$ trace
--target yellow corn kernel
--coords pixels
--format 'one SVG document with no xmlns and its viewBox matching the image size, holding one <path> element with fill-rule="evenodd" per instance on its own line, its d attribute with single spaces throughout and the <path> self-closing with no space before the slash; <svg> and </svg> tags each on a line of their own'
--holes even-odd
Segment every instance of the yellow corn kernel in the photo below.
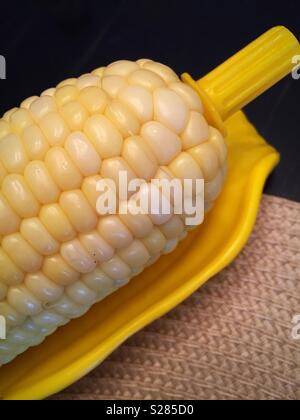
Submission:
<svg viewBox="0 0 300 420">
<path fill-rule="evenodd" d="M 216 149 L 217 149 L 220 162 L 221 166 L 225 164 L 227 159 L 227 148 L 223 138 L 221 134 L 218 130 L 213 127 L 209 127 L 209 140 L 211 144 L 213 144 Z"/>
<path fill-rule="evenodd" d="M 60 190 L 59 189 L 52 179 L 46 166 L 44 162 L 40 161 L 33 161 L 26 167 L 25 171 L 24 176 L 27 183 L 34 195 L 41 204 L 48 204 L 53 203 L 57 201 L 60 194 Z"/>
<path fill-rule="evenodd" d="M 4 112 L 3 119 L 4 120 L 9 123 L 10 121 L 11 116 L 19 109 L 17 108 L 13 108 L 9 110 L 5 113 Z"/>
<path fill-rule="evenodd" d="M 66 123 L 63 119 L 57 112 L 51 112 L 40 119 L 39 124 L 42 130 L 48 141 L 52 146 L 57 145 L 62 145 L 69 133 L 69 130 Z"/>
<path fill-rule="evenodd" d="M 50 280 L 41 272 L 37 272 L 35 273 L 27 275 L 24 283 L 26 287 L 36 298 L 40 300 L 43 304 L 56 301 L 62 296 L 64 292 L 64 288 Z"/>
<path fill-rule="evenodd" d="M 43 96 L 45 97 L 40 97 L 36 99 L 36 100 L 32 102 L 29 109 L 33 117 L 37 122 L 50 113 L 54 113 L 56 110 L 56 104 L 53 98 L 48 96 Z"/>
<path fill-rule="evenodd" d="M 185 229 L 184 223 L 183 223 L 181 219 L 178 215 L 174 215 L 169 221 L 164 224 L 160 225 L 159 228 L 167 240 L 175 239 L 181 236 Z"/>
<path fill-rule="evenodd" d="M 121 76 L 125 78 L 131 74 L 133 72 L 139 69 L 139 67 L 137 63 L 131 61 L 125 60 L 119 60 L 119 61 L 112 63 L 108 66 L 106 68 L 103 73 L 104 76 L 111 75 L 116 75 Z"/>
<path fill-rule="evenodd" d="M 79 305 L 73 301 L 68 297 L 65 294 L 60 300 L 48 306 L 56 313 L 59 314 L 70 319 L 76 318 L 81 316 L 82 315 L 87 311 L 90 306 L 88 305 Z"/>
<path fill-rule="evenodd" d="M 81 243 L 92 258 L 99 263 L 101 263 L 109 260 L 113 257 L 114 253 L 114 248 L 107 243 L 96 230 L 89 233 L 79 235 L 79 239 Z"/>
<path fill-rule="evenodd" d="M 101 79 L 103 75 L 105 68 L 106 67 L 100 67 L 96 69 L 91 72 L 91 74 L 96 75 Z"/>
<path fill-rule="evenodd" d="M 199 166 L 193 158 L 187 152 L 182 152 L 169 166 L 169 168 L 174 174 L 176 178 L 183 180 L 188 179 L 186 180 L 191 180 L 204 179 L 203 174 Z"/>
<path fill-rule="evenodd" d="M 53 97 L 56 91 L 56 89 L 54 88 L 50 88 L 48 89 L 47 89 L 41 93 L 41 96 L 48 96 Z"/>
<path fill-rule="evenodd" d="M 108 102 L 108 98 L 106 93 L 100 88 L 93 86 L 89 86 L 91 87 L 87 87 L 80 91 L 80 93 L 78 99 L 91 115 L 96 113 L 99 114 L 103 113 Z"/>
<path fill-rule="evenodd" d="M 188 106 L 186 104 L 177 93 L 167 88 L 159 88 L 154 91 L 154 113 L 155 119 L 173 131 L 178 134 L 183 131 L 187 123 L 189 112 Z"/>
<path fill-rule="evenodd" d="M 12 129 L 9 123 L 6 121 L 2 119 L 0 119 L 0 139 L 4 138 L 5 137 L 9 134 L 11 134 L 12 130 Z"/>
<path fill-rule="evenodd" d="M 32 319 L 36 325 L 38 325 L 41 329 L 44 328 L 48 329 L 50 328 L 53 332 L 59 326 L 65 325 L 68 321 L 69 320 L 61 315 L 60 315 L 53 311 L 42 311 L 42 312 L 34 316 L 32 316 Z"/>
<path fill-rule="evenodd" d="M 0 274 L 1 282 L 9 286 L 12 285 L 16 285 L 22 283 L 22 282 L 24 278 L 24 274 L 12 261 L 9 257 L 4 251 L 1 246 L 0 251 Z"/>
<path fill-rule="evenodd" d="M 16 327 L 14 326 L 22 325 L 26 319 L 25 315 L 15 309 L 5 301 L 1 302 L 0 303 L 0 312 L 2 316 L 6 319 L 7 328 Z"/>
<path fill-rule="evenodd" d="M 165 237 L 160 230 L 156 226 L 153 230 L 147 237 L 143 239 L 143 242 L 146 247 L 151 255 L 155 256 L 161 252 L 165 247 L 166 243 L 166 239 Z"/>
<path fill-rule="evenodd" d="M 213 180 L 205 184 L 205 192 L 204 190 L 205 201 L 210 202 L 214 202 L 220 194 L 224 180 L 224 176 L 222 170 L 218 170 L 217 174 Z"/>
<path fill-rule="evenodd" d="M 37 314 L 42 311 L 42 307 L 40 301 L 32 294 L 27 290 L 25 286 L 19 285 L 21 286 L 12 287 L 9 289 L 8 296 L 8 302 L 17 312 L 22 314 L 26 316 L 32 316 Z"/>
<path fill-rule="evenodd" d="M 181 135 L 184 150 L 191 148 L 200 144 L 208 139 L 209 135 L 209 128 L 208 124 L 202 114 L 195 112 L 191 112 L 189 118 L 187 125 L 184 131 Z"/>
<path fill-rule="evenodd" d="M 100 175 L 96 175 L 85 178 L 82 184 L 81 189 L 87 199 L 89 203 L 92 208 L 96 209 L 97 201 L 101 193 L 97 190 L 97 183 L 102 179 Z"/>
<path fill-rule="evenodd" d="M 125 263 L 132 269 L 143 267 L 146 265 L 150 258 L 150 254 L 145 246 L 142 242 L 138 240 L 134 240 L 128 247 L 123 249 L 118 252 L 118 254 Z"/>
<path fill-rule="evenodd" d="M 82 182 L 82 176 L 80 172 L 76 167 L 70 157 L 64 149 L 60 147 L 52 147 L 47 154 L 45 158 L 45 162 L 50 173 L 53 179 L 60 189 L 64 191 L 67 191 L 71 189 L 75 189 L 80 187 Z"/>
<path fill-rule="evenodd" d="M 141 214 L 135 215 L 130 209 L 132 205 L 131 201 L 127 202 L 124 202 L 121 207 L 124 214 L 120 214 L 119 216 L 122 221 L 136 238 L 144 238 L 149 235 L 153 228 L 153 224 L 149 216 L 145 214 Z"/>
<path fill-rule="evenodd" d="M 7 176 L 4 180 L 2 186 L 2 192 L 8 202 L 18 215 L 23 218 L 32 217 L 36 216 L 39 211 L 39 205 L 37 201 L 28 186 L 23 176 L 17 175 L 12 174 Z"/>
<path fill-rule="evenodd" d="M 72 160 L 82 174 L 86 177 L 99 173 L 101 165 L 101 159 L 93 146 L 89 141 L 87 137 L 81 132 L 73 132 L 67 139 L 65 144 L 65 148 L 70 156 Z"/>
<path fill-rule="evenodd" d="M 0 184 L 1 186 L 2 182 L 7 174 L 7 172 L 2 163 L 1 162 L 0 160 Z"/>
<path fill-rule="evenodd" d="M 108 244 L 117 249 L 122 248 L 129 246 L 132 241 L 133 241 L 133 237 L 131 233 L 125 225 L 121 221 L 119 217 L 115 216 L 108 216 L 106 217 L 102 217 L 99 222 L 98 226 L 98 230 L 101 236 L 106 240 Z"/>
<path fill-rule="evenodd" d="M 29 110 L 32 103 L 37 99 L 38 99 L 38 96 L 32 96 L 26 99 L 21 103 L 20 108 Z"/>
<path fill-rule="evenodd" d="M 64 80 L 57 85 L 57 89 L 61 88 L 59 87 L 68 86 L 75 86 L 77 82 L 77 79 L 75 78 L 69 78 L 65 80 Z"/>
<path fill-rule="evenodd" d="M 88 87 L 95 86 L 99 86 L 101 81 L 100 77 L 96 75 L 88 74 L 84 74 L 77 79 L 76 86 L 81 90 Z"/>
<path fill-rule="evenodd" d="M 143 68 L 149 70 L 154 73 L 159 75 L 168 85 L 172 83 L 180 81 L 179 80 L 179 79 L 175 72 L 170 68 L 166 65 L 148 60 L 143 66 Z"/>
<path fill-rule="evenodd" d="M 136 136 L 134 137 L 130 137 L 125 140 L 123 146 L 122 155 L 125 160 L 135 171 L 139 178 L 142 178 L 149 181 L 153 178 L 158 168 L 157 161 L 155 157 L 151 151 L 144 142 L 142 137 Z"/>
<path fill-rule="evenodd" d="M 204 175 L 204 179 L 208 182 L 213 180 L 216 176 L 220 166 L 218 154 L 217 154 L 213 145 L 209 142 L 205 142 L 189 150 L 188 152 L 194 159 L 199 165 Z"/>
<path fill-rule="evenodd" d="M 139 69 L 131 74 L 128 78 L 128 81 L 130 85 L 135 86 L 140 86 L 146 89 L 150 92 L 157 88 L 164 87 L 166 86 L 166 84 L 162 78 L 158 75 L 148 70 L 143 69 Z"/>
<path fill-rule="evenodd" d="M 79 94 L 79 90 L 74 86 L 70 85 L 66 85 L 56 89 L 55 94 L 55 99 L 56 103 L 58 106 L 62 106 L 72 101 L 74 101 L 78 98 Z"/>
<path fill-rule="evenodd" d="M 142 127 L 141 134 L 143 138 L 156 157 L 160 165 L 166 165 L 172 162 L 172 161 L 181 151 L 182 147 L 180 139 L 175 133 L 162 124 L 156 121 L 152 121 L 147 123 Z M 164 144 L 164 147 L 161 145 Z"/>
<path fill-rule="evenodd" d="M 24 271 L 29 273 L 34 272 L 39 270 L 42 264 L 42 258 L 40 254 L 35 251 L 19 233 L 14 233 L 16 234 L 9 235 L 4 238 L 1 244 L 3 249 L 15 264 L 19 267 Z"/>
<path fill-rule="evenodd" d="M 97 294 L 97 299 L 103 298 L 112 292 L 115 288 L 113 284 L 113 280 L 99 268 L 97 268 L 91 273 L 89 273 L 82 276 L 82 280 L 90 289 L 94 290 Z"/>
<path fill-rule="evenodd" d="M 0 234 L 3 235 L 8 235 L 8 234 L 16 232 L 18 230 L 20 223 L 20 219 L 18 215 L 12 210 L 4 196 L 0 193 Z"/>
<path fill-rule="evenodd" d="M 72 131 L 79 130 L 83 128 L 84 124 L 88 117 L 88 113 L 84 106 L 79 103 L 81 102 L 75 101 L 71 101 L 61 106 L 59 110 L 65 121 L 69 127 Z"/>
<path fill-rule="evenodd" d="M 126 263 L 122 261 L 123 260 L 116 255 L 113 258 L 107 262 L 101 264 L 101 268 L 104 272 L 106 274 L 114 280 L 126 280 L 131 276 L 131 272 L 130 268 Z"/>
<path fill-rule="evenodd" d="M 8 288 L 4 283 L 0 283 L 0 302 L 4 300 L 7 294 Z"/>
<path fill-rule="evenodd" d="M 39 217 L 41 221 L 48 231 L 57 241 L 64 242 L 72 239 L 77 235 L 74 229 L 66 215 L 58 204 L 53 204 L 51 205 L 47 205 L 42 208 Z"/>
<path fill-rule="evenodd" d="M 127 86 L 129 86 L 128 85 L 125 79 L 119 76 L 115 75 L 109 75 L 102 78 L 102 82 L 101 85 L 103 90 L 112 98 L 116 98 L 120 90 L 121 90 Z"/>
<path fill-rule="evenodd" d="M 66 293 L 69 298 L 76 303 L 80 305 L 92 305 L 95 301 L 97 296 L 96 292 L 90 289 L 84 282 L 80 281 L 74 283 L 66 288 Z"/>
<path fill-rule="evenodd" d="M 20 228 L 20 232 L 24 239 L 39 253 L 43 255 L 51 255 L 57 253 L 59 249 L 59 243 L 50 235 L 48 231 L 45 227 L 41 222 L 39 218 L 32 218 L 30 219 L 24 219 L 21 224 Z"/>
<path fill-rule="evenodd" d="M 44 158 L 46 154 L 49 149 L 49 145 L 45 137 L 40 128 L 36 125 L 31 125 L 24 130 L 22 136 L 22 141 L 27 154 L 30 160 L 39 160 Z"/>
<path fill-rule="evenodd" d="M 135 173 L 132 169 L 127 163 L 124 158 L 119 157 L 117 158 L 113 158 L 104 160 L 101 167 L 101 176 L 106 179 L 111 179 L 115 184 L 118 190 L 119 186 L 119 176 L 120 172 L 126 173 L 128 182 L 129 182 L 139 177 Z"/>
<path fill-rule="evenodd" d="M 15 112 L 13 113 L 10 119 L 10 122 L 13 130 L 21 134 L 25 129 L 33 124 L 33 120 L 30 114 L 30 112 L 25 109 L 20 108 Z"/>
<path fill-rule="evenodd" d="M 182 98 L 189 108 L 190 110 L 195 111 L 202 113 L 204 112 L 203 106 L 199 97 L 197 93 L 189 86 L 180 82 L 176 82 L 169 85 L 170 89 L 171 89 L 178 94 Z"/>
<path fill-rule="evenodd" d="M 0 148 L 0 159 L 7 172 L 12 173 L 18 173 L 22 174 L 25 168 L 28 163 L 28 159 L 23 145 L 20 138 L 14 134 L 10 134 L 1 139 Z"/>
<path fill-rule="evenodd" d="M 72 224 L 78 232 L 83 233 L 89 232 L 95 228 L 97 224 L 97 216 L 95 211 L 91 207 L 86 199 L 84 195 L 80 190 L 76 190 L 63 193 L 60 198 L 59 202 L 62 209 L 65 213 Z"/>
<path fill-rule="evenodd" d="M 107 107 L 105 111 L 105 115 L 118 129 L 124 138 L 138 134 L 140 128 L 140 124 L 138 119 L 132 111 L 122 103 L 120 101 L 114 100 Z"/>
<path fill-rule="evenodd" d="M 109 158 L 115 156 L 120 156 L 123 142 L 122 136 L 114 126 L 105 116 L 101 115 L 96 115 L 91 117 L 87 120 L 84 128 L 84 132 L 95 147 L 101 158 L 104 159 Z"/>
<path fill-rule="evenodd" d="M 131 109 L 138 117 L 141 122 L 144 123 L 153 119 L 153 101 L 152 94 L 148 90 L 143 87 L 139 86 L 128 86 L 120 91 L 119 96 L 118 94 L 118 99 Z"/>
<path fill-rule="evenodd" d="M 44 259 L 44 263 L 42 268 L 42 272 L 51 280 L 57 284 L 61 286 L 66 286 L 78 280 L 80 276 L 80 274 L 68 265 L 64 259 L 58 254 Z"/>
<path fill-rule="evenodd" d="M 87 273 L 91 272 L 95 269 L 96 265 L 96 261 L 90 255 L 81 244 L 78 239 L 74 239 L 74 240 L 64 243 L 61 247 L 60 251 L 61 255 L 68 264 L 75 270 L 80 273 Z"/>
</svg>

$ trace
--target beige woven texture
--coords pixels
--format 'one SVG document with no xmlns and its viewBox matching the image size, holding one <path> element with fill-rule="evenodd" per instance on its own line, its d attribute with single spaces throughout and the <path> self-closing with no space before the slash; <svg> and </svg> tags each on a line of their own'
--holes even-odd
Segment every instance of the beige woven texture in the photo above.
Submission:
<svg viewBox="0 0 300 420">
<path fill-rule="evenodd" d="M 53 398 L 57 399 L 158 399 L 245 399 L 300 400 L 300 340 L 292 339 L 293 317 L 300 313 L 300 204 L 274 197 L 264 196 L 256 226 L 247 246 L 231 266 L 218 275 L 178 307 L 131 338 L 95 370 L 77 383 Z"/>
</svg>

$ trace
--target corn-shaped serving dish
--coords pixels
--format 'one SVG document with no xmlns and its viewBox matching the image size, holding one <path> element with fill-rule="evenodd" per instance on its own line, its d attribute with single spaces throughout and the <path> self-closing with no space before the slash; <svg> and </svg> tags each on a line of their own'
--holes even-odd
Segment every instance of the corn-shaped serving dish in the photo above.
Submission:
<svg viewBox="0 0 300 420">
<path fill-rule="evenodd" d="M 118 185 L 120 171 L 125 171 L 129 180 L 140 178 L 149 183 L 153 179 L 205 180 L 205 211 L 210 210 L 222 190 L 227 168 L 227 151 L 223 121 L 241 108 L 289 72 L 292 65 L 291 56 L 299 50 L 299 44 L 287 30 L 276 27 L 197 83 L 185 74 L 182 82 L 169 67 L 150 60 L 119 61 L 77 78 L 68 79 L 37 96 L 26 99 L 20 106 L 7 112 L 0 121 L 0 239 L 0 315 L 6 319 L 7 338 L 0 341 L 0 365 L 6 364 L 30 347 L 39 344 L 59 327 L 87 312 L 91 306 L 124 285 L 163 255 L 172 252 L 191 228 L 186 224 L 184 215 L 145 214 L 141 215 L 121 214 L 102 216 L 97 213 L 96 204 L 100 194 L 97 190 L 97 183 L 102 179 L 111 179 Z M 266 53 L 271 46 L 271 53 Z"/>
</svg>

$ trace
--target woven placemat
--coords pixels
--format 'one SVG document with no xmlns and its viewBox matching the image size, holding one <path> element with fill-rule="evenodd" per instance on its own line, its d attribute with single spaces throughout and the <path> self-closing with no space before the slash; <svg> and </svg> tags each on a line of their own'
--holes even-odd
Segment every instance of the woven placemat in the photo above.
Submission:
<svg viewBox="0 0 300 420">
<path fill-rule="evenodd" d="M 86 377 L 53 398 L 57 399 L 254 399 L 300 399 L 300 340 L 293 338 L 293 318 L 300 313 L 300 204 L 274 197 L 264 196 L 256 226 L 247 246 L 231 266 L 218 275 L 178 307 L 131 338 L 110 356 L 105 362 Z"/>
</svg>

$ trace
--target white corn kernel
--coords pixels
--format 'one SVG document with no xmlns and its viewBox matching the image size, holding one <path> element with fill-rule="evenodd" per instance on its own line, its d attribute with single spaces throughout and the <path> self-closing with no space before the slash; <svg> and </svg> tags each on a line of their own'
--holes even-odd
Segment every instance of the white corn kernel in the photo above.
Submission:
<svg viewBox="0 0 300 420">
<path fill-rule="evenodd" d="M 143 138 L 138 136 L 130 137 L 125 140 L 123 146 L 122 155 L 125 160 L 135 171 L 139 178 L 142 178 L 149 182 L 154 176 L 158 168 L 156 159 L 151 150 L 143 140 Z"/>
<path fill-rule="evenodd" d="M 123 141 L 122 137 L 119 132 L 115 127 L 105 116 L 101 115 L 94 115 L 87 120 L 85 124 L 84 131 L 88 138 L 93 144 L 102 159 L 118 156 L 121 154 L 122 145 Z"/>
<path fill-rule="evenodd" d="M 65 149 L 61 147 L 52 147 L 48 152 L 45 158 L 45 163 L 53 179 L 60 189 L 64 191 L 75 189 L 80 187 L 82 182 L 82 176 L 80 172 L 74 164 Z"/>
<path fill-rule="evenodd" d="M 41 272 L 36 272 L 38 273 L 28 274 L 25 279 L 25 285 L 30 292 L 38 299 L 43 302 L 43 304 L 56 301 L 62 296 L 64 291 L 63 287 L 55 283 L 49 279 Z"/>
<path fill-rule="evenodd" d="M 39 218 L 32 218 L 30 219 L 26 219 L 22 221 L 20 228 L 20 232 L 25 240 L 39 253 L 43 255 L 51 255 L 57 253 L 59 249 L 59 243 L 50 235 L 48 231 L 45 227 L 41 222 Z"/>
<path fill-rule="evenodd" d="M 188 119 L 189 111 L 188 107 L 178 94 L 167 88 L 159 88 L 154 91 L 154 113 L 155 119 L 179 135 L 183 131 L 187 123 Z"/>
<path fill-rule="evenodd" d="M 115 75 L 107 75 L 109 76 L 104 76 L 102 79 L 101 85 L 103 90 L 112 98 L 116 98 L 119 92 L 128 85 L 125 79 L 119 76 Z"/>
<path fill-rule="evenodd" d="M 130 85 L 136 86 L 140 86 L 148 90 L 148 91 L 152 91 L 156 89 L 156 88 L 165 87 L 166 85 L 163 79 L 158 75 L 148 70 L 142 69 L 141 69 L 134 72 L 128 77 L 128 81 Z"/>
<path fill-rule="evenodd" d="M 89 141 L 85 134 L 81 132 L 73 132 L 67 139 L 65 144 L 65 148 L 69 154 L 72 160 L 75 164 L 83 176 L 90 176 L 99 173 L 100 168 L 101 164 L 101 159 L 93 146 Z"/>
<path fill-rule="evenodd" d="M 209 128 L 208 124 L 202 114 L 195 112 L 191 112 L 189 118 L 187 125 L 184 131 L 181 135 L 184 150 L 194 147 L 208 140 L 209 134 Z"/>
<path fill-rule="evenodd" d="M 66 286 L 73 283 L 78 280 L 80 276 L 78 272 L 71 267 L 67 263 L 59 254 L 58 254 L 53 256 L 44 258 L 44 263 L 42 269 L 43 274 L 48 278 L 57 284 L 61 286 Z"/>
<path fill-rule="evenodd" d="M 17 286 L 9 289 L 8 296 L 8 303 L 16 310 L 22 314 L 26 316 L 32 316 L 37 314 L 42 311 L 42 307 L 39 300 L 24 287 L 26 286 Z"/>
<path fill-rule="evenodd" d="M 151 94 L 148 90 L 143 87 L 139 86 L 128 86 L 120 91 L 118 98 L 121 101 L 133 111 L 137 116 L 142 123 L 145 123 L 153 119 L 153 99 Z"/>
<path fill-rule="evenodd" d="M 41 221 L 48 231 L 57 241 L 64 242 L 72 239 L 75 237 L 76 233 L 74 229 L 66 215 L 58 204 L 51 204 L 42 207 L 39 217 Z"/>
<path fill-rule="evenodd" d="M 2 186 L 2 192 L 5 197 L 15 212 L 21 217 L 25 218 L 29 217 L 33 217 L 37 215 L 39 211 L 39 205 L 37 201 L 28 187 L 26 183 L 24 178 L 20 175 L 8 175 L 4 180 Z"/>
<path fill-rule="evenodd" d="M 140 124 L 138 119 L 133 112 L 120 102 L 121 101 L 113 100 L 107 107 L 105 111 L 105 116 L 116 126 L 123 136 L 124 138 L 138 134 L 140 129 Z"/>
<path fill-rule="evenodd" d="M 10 134 L 5 137 L 1 139 L 0 146 L 0 159 L 7 172 L 12 173 L 18 173 L 22 174 L 25 168 L 28 163 L 28 159 L 23 145 L 21 140 L 16 134 Z"/>
<path fill-rule="evenodd" d="M 86 199 L 84 195 L 80 190 L 76 190 L 63 193 L 60 198 L 59 202 L 63 210 L 72 224 L 78 232 L 83 233 L 89 232 L 95 228 L 97 224 L 97 216 L 95 212 L 91 207 Z"/>
<path fill-rule="evenodd" d="M 22 270 L 29 273 L 35 272 L 39 270 L 42 264 L 42 258 L 40 254 L 34 250 L 22 236 L 20 233 L 14 233 L 16 234 L 9 235 L 4 238 L 1 245 L 4 250 L 14 263 Z"/>
<path fill-rule="evenodd" d="M 118 216 L 109 216 L 105 217 L 102 217 L 99 222 L 98 226 L 98 230 L 100 234 L 108 244 L 117 249 L 123 248 L 128 246 L 133 242 L 133 237 L 131 233 L 125 225 L 123 224 Z"/>
<path fill-rule="evenodd" d="M 129 76 L 131 73 L 139 69 L 139 67 L 137 63 L 130 61 L 125 60 L 121 60 L 116 62 L 115 62 L 106 67 L 106 68 L 103 73 L 104 76 L 111 75 L 116 75 L 120 76 L 125 77 Z"/>
<path fill-rule="evenodd" d="M 26 168 L 24 175 L 25 179 L 27 183 L 34 195 L 37 200 L 42 204 L 48 204 L 52 203 L 57 202 L 58 198 L 60 194 L 60 190 L 54 182 L 49 173 L 47 167 L 44 162 L 40 161 L 32 161 Z"/>
<path fill-rule="evenodd" d="M 74 239 L 74 240 L 64 243 L 61 247 L 60 251 L 61 255 L 68 264 L 75 270 L 80 273 L 88 273 L 92 271 L 96 266 L 96 261 L 89 254 L 81 244 L 78 239 Z"/>
<path fill-rule="evenodd" d="M 159 122 L 152 121 L 147 123 L 143 126 L 141 131 L 141 135 L 158 160 L 160 165 L 166 165 L 170 163 L 181 152 L 182 148 L 181 142 L 179 137 L 172 131 Z"/>
</svg>

